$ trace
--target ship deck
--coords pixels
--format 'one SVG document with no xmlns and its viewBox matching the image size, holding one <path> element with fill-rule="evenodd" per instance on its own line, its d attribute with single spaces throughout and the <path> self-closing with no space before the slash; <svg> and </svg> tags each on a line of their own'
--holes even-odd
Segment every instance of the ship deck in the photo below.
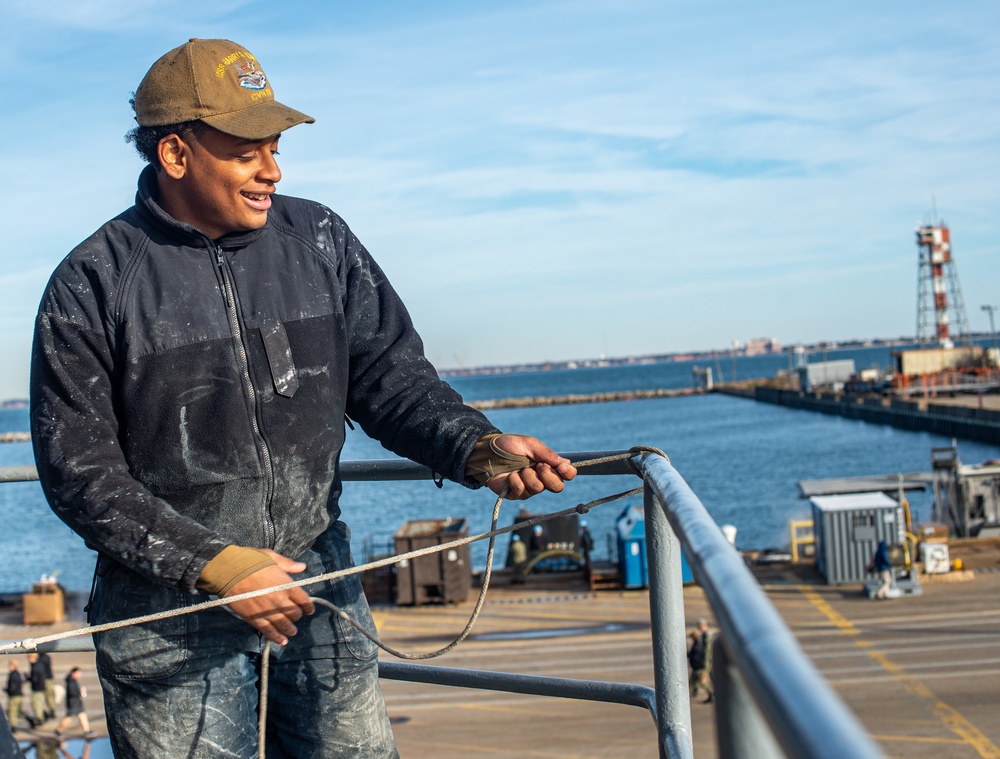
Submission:
<svg viewBox="0 0 1000 759">
<path fill-rule="evenodd" d="M 1000 758 L 1000 594 L 1000 541 L 952 544 L 952 558 L 962 557 L 967 571 L 923 578 L 923 594 L 884 601 L 867 600 L 859 585 L 825 586 L 810 563 L 788 563 L 754 567 L 760 582 L 810 658 L 889 757 Z M 581 578 L 533 576 L 523 585 L 493 587 L 472 636 L 455 651 L 430 663 L 445 666 L 652 685 L 652 654 L 647 591 L 640 590 L 591 591 Z M 632 707 L 388 681 L 382 683 L 401 754 L 405 757 L 464 759 L 511 756 L 544 759 L 629 756 L 637 759 L 658 757 L 654 722 L 646 711 Z M 463 627 L 476 600 L 472 596 L 461 604 L 410 606 L 377 605 L 373 612 L 385 642 L 407 651 L 429 651 L 450 641 Z M 88 709 L 98 735 L 106 735 L 92 654 L 53 654 L 57 681 L 72 665 L 83 667 Z M 703 759 L 717 756 L 712 705 L 698 701 L 692 704 L 694 756 Z M 40 626 L 22 627 L 13 611 L 0 612 L 0 639 L 14 639 L 43 634 Z M 685 622 L 712 617 L 699 587 L 685 588 Z M 35 731 L 18 731 L 17 738 L 51 740 L 54 721 Z M 90 759 L 110 756 L 105 739 L 94 742 Z M 43 629 L 71 629 L 80 623 L 70 619 Z"/>
</svg>

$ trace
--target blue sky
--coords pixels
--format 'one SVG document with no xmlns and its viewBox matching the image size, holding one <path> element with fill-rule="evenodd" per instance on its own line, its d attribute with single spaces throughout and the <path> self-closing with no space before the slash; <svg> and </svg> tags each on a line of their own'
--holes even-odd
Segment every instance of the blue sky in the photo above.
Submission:
<svg viewBox="0 0 1000 759">
<path fill-rule="evenodd" d="M 981 304 L 1000 304 L 1000 4 L 993 2 L 655 2 L 650 0 L 498 2 L 251 2 L 7 0 L 0 39 L 3 86 L 0 199 L 6 236 L 0 251 L 0 398 L 26 395 L 31 326 L 40 293 L 52 269 L 72 247 L 131 203 L 141 162 L 122 138 L 131 125 L 130 94 L 154 59 L 192 36 L 233 38 L 258 56 L 280 100 L 317 118 L 317 124 L 294 128 L 281 139 L 282 192 L 320 200 L 342 215 L 383 266 L 407 303 L 433 361 L 441 368 L 719 348 L 764 335 L 787 343 L 914 334 L 918 270 L 913 228 L 936 211 L 948 224 L 971 328 L 989 329 Z"/>
</svg>

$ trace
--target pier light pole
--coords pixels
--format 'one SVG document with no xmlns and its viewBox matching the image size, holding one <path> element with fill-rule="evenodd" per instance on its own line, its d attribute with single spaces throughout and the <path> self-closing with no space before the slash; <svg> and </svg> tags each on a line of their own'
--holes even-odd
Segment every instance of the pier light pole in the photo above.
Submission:
<svg viewBox="0 0 1000 759">
<path fill-rule="evenodd" d="M 997 307 L 992 305 L 982 305 L 981 309 L 987 312 L 989 316 L 991 336 L 992 340 L 992 347 L 995 355 L 997 352 L 997 342 L 996 333 L 994 325 L 994 312 Z"/>
</svg>

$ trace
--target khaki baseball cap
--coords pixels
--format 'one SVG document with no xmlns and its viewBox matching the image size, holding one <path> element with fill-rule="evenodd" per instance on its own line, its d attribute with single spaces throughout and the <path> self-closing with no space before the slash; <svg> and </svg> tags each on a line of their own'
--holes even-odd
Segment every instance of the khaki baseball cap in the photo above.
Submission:
<svg viewBox="0 0 1000 759">
<path fill-rule="evenodd" d="M 199 120 L 222 132 L 245 139 L 263 139 L 302 123 L 314 123 L 315 119 L 275 101 L 271 84 L 257 59 L 243 47 L 231 41 L 218 39 L 193 39 L 165 54 L 147 72 L 135 93 L 134 106 L 137 121 L 140 126 L 161 126 L 195 120 Z"/>
</svg>

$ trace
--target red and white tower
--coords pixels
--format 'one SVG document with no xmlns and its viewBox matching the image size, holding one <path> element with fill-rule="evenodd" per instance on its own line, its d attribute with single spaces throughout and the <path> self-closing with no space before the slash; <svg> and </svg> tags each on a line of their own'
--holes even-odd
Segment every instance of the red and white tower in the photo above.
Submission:
<svg viewBox="0 0 1000 759">
<path fill-rule="evenodd" d="M 943 222 L 930 225 L 918 226 L 916 236 L 919 255 L 917 321 L 917 340 L 920 344 L 935 342 L 941 347 L 950 348 L 954 346 L 953 336 L 960 338 L 968 333 L 967 321 L 956 269 L 951 251 L 949 227 Z"/>
</svg>

